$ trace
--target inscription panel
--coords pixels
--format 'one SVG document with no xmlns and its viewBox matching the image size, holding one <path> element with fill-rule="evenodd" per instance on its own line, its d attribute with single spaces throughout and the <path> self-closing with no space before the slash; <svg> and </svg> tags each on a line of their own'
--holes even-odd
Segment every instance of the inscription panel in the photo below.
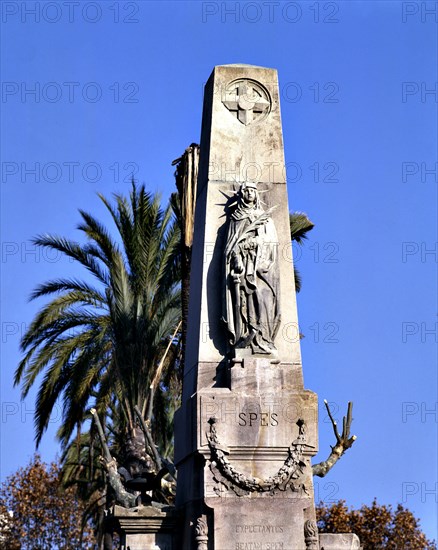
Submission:
<svg viewBox="0 0 438 550">
<path fill-rule="evenodd" d="M 264 543 L 260 542 L 235 542 L 235 550 L 284 550 L 284 542 L 268 542 Z"/>
<path fill-rule="evenodd" d="M 237 503 L 228 501 L 226 506 L 216 506 L 214 510 L 215 524 L 214 548 L 220 550 L 303 550 L 305 546 L 304 535 L 299 534 L 303 529 L 304 522 L 302 505 L 290 503 L 286 509 L 281 507 L 274 497 L 261 502 L 255 500 L 251 502 L 251 511 Z"/>
<path fill-rule="evenodd" d="M 264 523 L 266 524 L 236 524 L 235 529 L 235 536 L 236 540 L 234 548 L 237 550 L 284 550 L 284 543 L 283 539 L 285 531 L 285 525 L 274 525 Z M 262 535 L 273 540 L 262 541 L 258 540 L 261 534 Z M 250 540 L 251 536 L 255 540 Z M 245 539 L 242 541 L 239 539 Z"/>
<path fill-rule="evenodd" d="M 198 441 L 199 446 L 203 447 L 208 445 L 207 435 L 210 430 L 209 420 L 214 418 L 219 441 L 228 447 L 284 447 L 288 448 L 298 435 L 299 429 L 297 422 L 301 419 L 305 421 L 307 431 L 306 436 L 307 447 L 306 454 L 315 454 L 317 450 L 317 396 L 311 392 L 300 392 L 295 395 L 292 393 L 286 397 L 267 396 L 253 397 L 236 396 L 222 392 L 203 392 L 199 397 L 199 408 L 201 412 L 199 420 Z"/>
</svg>

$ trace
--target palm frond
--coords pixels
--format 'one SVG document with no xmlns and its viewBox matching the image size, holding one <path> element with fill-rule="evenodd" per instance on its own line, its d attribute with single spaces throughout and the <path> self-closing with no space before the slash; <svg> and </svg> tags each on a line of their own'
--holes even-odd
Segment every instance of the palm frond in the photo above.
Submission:
<svg viewBox="0 0 438 550">
<path fill-rule="evenodd" d="M 78 244 L 62 237 L 47 235 L 37 236 L 37 237 L 31 241 L 38 246 L 58 251 L 77 261 L 89 270 L 101 283 L 106 284 L 108 280 L 105 272 L 93 256 Z"/>
<path fill-rule="evenodd" d="M 303 239 L 307 239 L 307 234 L 314 226 L 313 222 L 309 219 L 305 213 L 299 212 L 290 213 L 290 226 L 291 236 L 292 240 L 297 242 L 298 244 L 302 244 Z"/>
</svg>

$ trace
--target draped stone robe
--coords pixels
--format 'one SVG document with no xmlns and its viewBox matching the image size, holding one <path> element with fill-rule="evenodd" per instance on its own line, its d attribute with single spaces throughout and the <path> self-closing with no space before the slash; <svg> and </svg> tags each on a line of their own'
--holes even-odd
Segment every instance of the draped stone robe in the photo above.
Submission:
<svg viewBox="0 0 438 550">
<path fill-rule="evenodd" d="M 271 210 L 265 211 L 261 208 L 259 198 L 254 204 L 247 204 L 240 198 L 239 203 L 230 217 L 225 250 L 225 274 L 226 278 L 224 306 L 225 305 L 224 317 L 230 336 L 230 343 L 233 348 L 251 348 L 253 353 L 274 354 L 276 350 L 274 341 L 280 321 L 279 294 L 278 240 L 275 226 L 270 214 Z"/>
</svg>

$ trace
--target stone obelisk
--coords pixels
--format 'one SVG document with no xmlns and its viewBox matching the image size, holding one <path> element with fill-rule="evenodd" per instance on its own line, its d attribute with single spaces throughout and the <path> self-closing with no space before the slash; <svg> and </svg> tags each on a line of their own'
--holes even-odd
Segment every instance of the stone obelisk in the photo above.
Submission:
<svg viewBox="0 0 438 550">
<path fill-rule="evenodd" d="M 205 87 L 195 225 L 191 273 L 188 330 L 182 404 L 175 418 L 175 458 L 178 470 L 177 507 L 181 510 L 180 547 L 186 550 L 298 550 L 319 548 L 315 517 L 312 475 L 310 460 L 317 451 L 317 396 L 304 388 L 302 371 L 289 222 L 289 215 L 277 74 L 273 69 L 244 65 L 216 66 Z"/>
</svg>

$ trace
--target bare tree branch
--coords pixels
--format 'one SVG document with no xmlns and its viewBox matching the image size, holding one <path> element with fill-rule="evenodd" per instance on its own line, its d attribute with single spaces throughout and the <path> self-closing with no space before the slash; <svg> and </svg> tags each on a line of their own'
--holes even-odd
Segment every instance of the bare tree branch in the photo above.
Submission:
<svg viewBox="0 0 438 550">
<path fill-rule="evenodd" d="M 163 356 L 160 361 L 151 384 L 154 390 L 157 386 L 160 380 L 162 373 L 166 357 L 175 338 L 181 326 L 182 322 L 181 319 L 175 329 L 173 334 L 169 341 Z M 147 418 L 150 420 L 150 417 Z"/>
<path fill-rule="evenodd" d="M 140 425 L 145 435 L 147 442 L 148 446 L 153 454 L 153 457 L 156 463 L 157 471 L 161 470 L 162 466 L 162 462 L 156 446 L 153 441 L 151 433 L 144 419 L 138 406 L 136 405 L 134 408 L 135 413 L 136 413 L 140 423 Z"/>
<path fill-rule="evenodd" d="M 145 401 L 141 411 L 142 418 L 146 412 L 146 406 L 147 410 L 146 418 L 147 422 L 151 421 L 153 409 L 153 402 L 154 398 L 155 390 L 160 380 L 164 366 L 166 358 L 168 354 L 172 344 L 177 334 L 180 329 L 182 324 L 182 320 L 180 320 L 174 331 L 173 335 L 169 340 L 168 344 L 164 353 L 161 359 L 149 388 L 149 392 L 148 399 Z"/>
<path fill-rule="evenodd" d="M 312 466 L 312 472 L 314 476 L 324 477 L 349 448 L 351 448 L 357 438 L 356 434 L 350 437 L 351 424 L 353 419 L 352 415 L 353 403 L 349 401 L 348 406 L 347 415 L 343 417 L 343 427 L 342 434 L 339 434 L 337 423 L 333 417 L 328 404 L 327 400 L 323 400 L 329 417 L 331 421 L 336 441 L 335 446 L 331 447 L 332 450 L 327 460 L 321 462 Z"/>
</svg>

